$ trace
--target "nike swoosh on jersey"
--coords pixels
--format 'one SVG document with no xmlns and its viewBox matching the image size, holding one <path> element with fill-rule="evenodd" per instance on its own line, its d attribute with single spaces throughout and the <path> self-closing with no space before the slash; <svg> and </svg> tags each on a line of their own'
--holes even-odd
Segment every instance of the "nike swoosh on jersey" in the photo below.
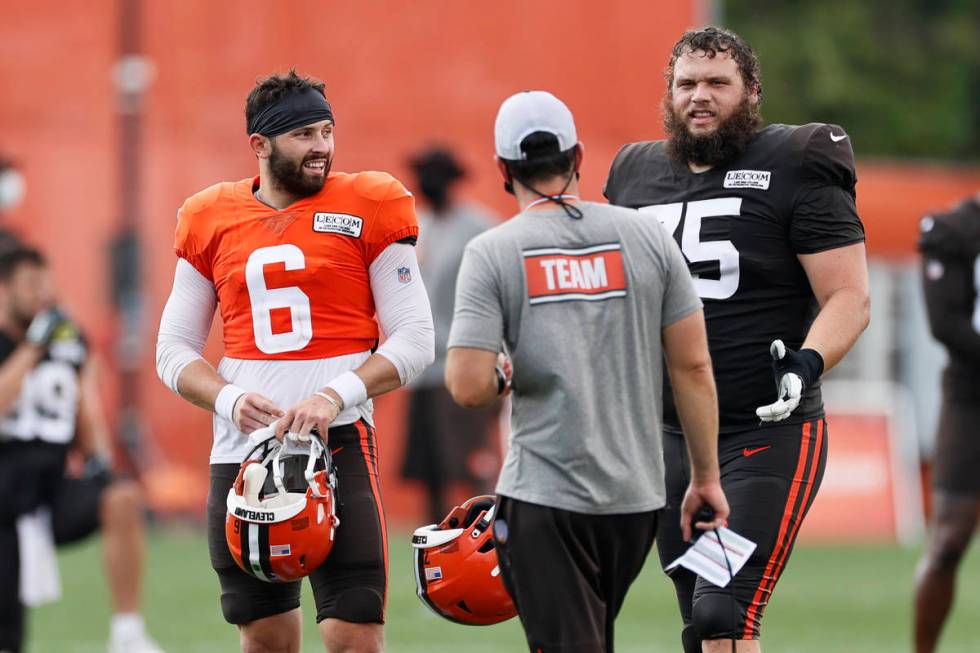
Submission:
<svg viewBox="0 0 980 653">
<path fill-rule="evenodd" d="M 743 448 L 743 456 L 747 457 L 752 456 L 756 454 L 771 448 L 772 444 L 752 449 L 748 448 Z"/>
<path fill-rule="evenodd" d="M 831 132 L 830 134 L 829 134 L 832 141 L 836 143 L 841 141 L 847 138 L 846 134 L 841 135 L 837 135 Z"/>
</svg>

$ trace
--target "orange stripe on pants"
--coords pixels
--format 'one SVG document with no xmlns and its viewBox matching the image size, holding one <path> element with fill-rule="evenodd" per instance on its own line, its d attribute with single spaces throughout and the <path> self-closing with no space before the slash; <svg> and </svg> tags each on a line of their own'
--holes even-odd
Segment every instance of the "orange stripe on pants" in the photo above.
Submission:
<svg viewBox="0 0 980 653">
<path fill-rule="evenodd" d="M 811 460 L 807 477 L 800 482 L 806 482 L 806 489 L 801 506 L 799 516 L 792 528 L 787 544 L 783 549 L 783 553 L 776 566 L 775 573 L 768 590 L 770 594 L 774 586 L 780 576 L 791 547 L 802 524 L 807 505 L 814 487 L 813 480 L 816 474 L 816 469 L 819 463 L 823 442 L 823 420 L 818 420 L 817 425 L 817 433 L 813 456 Z"/>
<path fill-rule="evenodd" d="M 767 582 L 772 576 L 782 555 L 783 549 L 788 546 L 785 537 L 790 527 L 794 508 L 800 485 L 807 467 L 808 452 L 811 434 L 811 422 L 804 422 L 802 430 L 802 437 L 799 457 L 793 480 L 784 510 L 775 546 L 768 562 L 752 601 L 746 613 L 745 624 L 742 637 L 747 639 L 753 637 L 752 626 L 756 615 L 761 611 L 763 595 L 771 584 Z"/>
<path fill-rule="evenodd" d="M 386 526 L 386 518 L 382 501 L 379 480 L 379 465 L 377 451 L 377 437 L 373 438 L 375 446 L 375 452 L 372 456 L 371 445 L 371 434 L 377 435 L 373 428 L 369 434 L 369 428 L 362 419 L 354 423 L 360 436 L 360 447 L 367 469 L 371 488 L 378 510 L 378 517 L 381 530 L 385 568 L 385 593 L 383 603 L 385 612 L 387 606 L 388 590 L 390 582 L 389 571 L 388 540 Z M 374 463 L 370 464 L 373 459 Z"/>
</svg>

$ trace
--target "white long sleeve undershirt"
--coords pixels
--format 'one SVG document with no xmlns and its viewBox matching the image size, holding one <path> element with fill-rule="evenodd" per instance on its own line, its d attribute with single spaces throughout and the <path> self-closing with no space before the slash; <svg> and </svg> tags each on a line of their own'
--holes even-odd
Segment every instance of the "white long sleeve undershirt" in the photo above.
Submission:
<svg viewBox="0 0 980 653">
<path fill-rule="evenodd" d="M 378 318 L 386 339 L 376 352 L 389 360 L 397 369 L 400 381 L 404 385 L 420 374 L 434 359 L 434 336 L 430 306 L 419 270 L 414 246 L 394 242 L 384 249 L 369 266 L 369 276 Z M 156 366 L 160 379 L 176 393 L 179 375 L 188 364 L 201 358 L 217 304 L 217 297 L 213 284 L 184 259 L 177 259 L 173 288 L 162 315 L 157 339 Z M 407 267 L 409 280 L 398 271 Z"/>
</svg>

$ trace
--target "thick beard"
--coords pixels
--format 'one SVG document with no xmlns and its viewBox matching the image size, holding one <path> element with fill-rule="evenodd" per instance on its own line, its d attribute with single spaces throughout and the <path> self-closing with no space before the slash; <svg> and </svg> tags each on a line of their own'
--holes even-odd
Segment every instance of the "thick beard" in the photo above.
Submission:
<svg viewBox="0 0 980 653">
<path fill-rule="evenodd" d="M 269 165 L 273 183 L 277 185 L 291 195 L 298 198 L 311 196 L 321 191 L 324 185 L 332 164 L 332 157 L 326 158 L 325 170 L 322 178 L 310 178 L 304 174 L 303 166 L 307 161 L 325 157 L 320 153 L 313 153 L 309 154 L 297 163 L 283 155 L 273 141 L 269 161 Z"/>
<path fill-rule="evenodd" d="M 716 130 L 704 136 L 696 136 L 691 133 L 685 123 L 682 115 L 678 115 L 673 109 L 670 96 L 665 96 L 663 103 L 664 125 L 668 135 L 667 152 L 672 160 L 681 165 L 695 164 L 701 166 L 714 166 L 732 160 L 743 152 L 756 133 L 762 121 L 758 108 L 749 102 L 748 97 L 744 97 L 732 114 L 720 124 Z"/>
</svg>

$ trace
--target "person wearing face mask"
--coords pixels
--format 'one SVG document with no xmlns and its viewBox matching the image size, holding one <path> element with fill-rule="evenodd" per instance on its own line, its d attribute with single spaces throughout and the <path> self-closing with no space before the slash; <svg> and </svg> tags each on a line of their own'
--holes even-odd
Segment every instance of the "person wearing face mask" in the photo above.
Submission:
<svg viewBox="0 0 980 653">
<path fill-rule="evenodd" d="M 496 221 L 485 207 L 460 196 L 460 183 L 467 173 L 452 152 L 444 147 L 433 146 L 418 152 L 408 161 L 415 177 L 415 188 L 423 203 L 418 212 L 420 230 L 419 265 L 432 308 L 435 337 L 435 361 L 412 383 L 408 419 L 408 438 L 402 469 L 403 478 L 423 482 L 428 493 L 428 517 L 437 523 L 459 497 L 487 493 L 498 466 L 497 454 L 488 437 L 489 429 L 497 413 L 494 407 L 478 411 L 466 411 L 453 402 L 444 384 L 446 347 L 453 314 L 456 279 L 465 246 L 473 238 L 492 226 Z"/>
<path fill-rule="evenodd" d="M 26 184 L 22 174 L 15 166 L 13 162 L 0 154 L 0 216 L 13 211 L 21 202 L 26 190 Z M 16 249 L 21 243 L 21 239 L 0 220 L 0 253 Z"/>
</svg>

